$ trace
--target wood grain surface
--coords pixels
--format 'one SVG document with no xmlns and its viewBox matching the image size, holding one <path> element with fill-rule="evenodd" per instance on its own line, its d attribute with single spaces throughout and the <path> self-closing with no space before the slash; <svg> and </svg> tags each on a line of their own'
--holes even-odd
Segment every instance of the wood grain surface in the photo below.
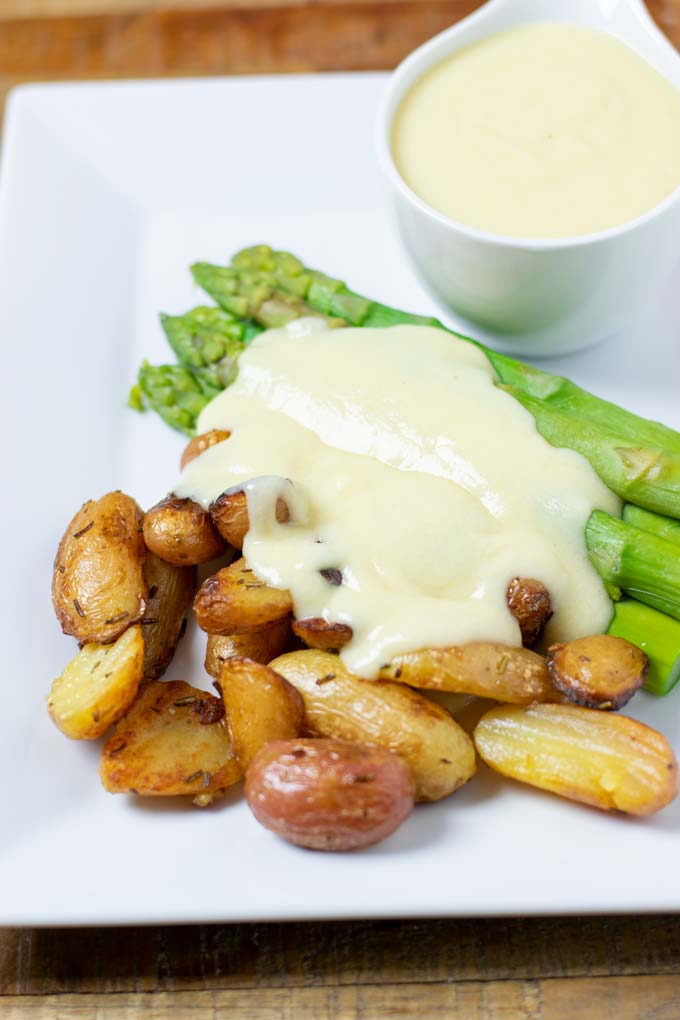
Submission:
<svg viewBox="0 0 680 1020">
<path fill-rule="evenodd" d="M 0 930 L 0 1017 L 4 1020 L 82 1020 L 137 1017 L 207 1020 L 223 1015 L 254 1020 L 376 1020 L 391 1018 L 486 1020 L 680 1020 L 680 917 L 470 921 L 428 921 L 84 930 Z M 391 68 L 413 47 L 477 7 L 476 0 L 217 0 L 0 0 L 0 108 L 8 87 L 22 81 L 45 80 Z M 680 45 L 680 0 L 650 0 L 652 14 L 676 45 Z"/>
</svg>

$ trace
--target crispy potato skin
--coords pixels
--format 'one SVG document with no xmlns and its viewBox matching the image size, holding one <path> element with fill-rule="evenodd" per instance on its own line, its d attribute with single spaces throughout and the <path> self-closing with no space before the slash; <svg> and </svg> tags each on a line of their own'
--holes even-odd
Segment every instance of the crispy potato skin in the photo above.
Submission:
<svg viewBox="0 0 680 1020">
<path fill-rule="evenodd" d="M 69 738 L 90 740 L 99 738 L 123 715 L 133 701 L 143 676 L 144 646 L 141 626 L 137 623 L 123 633 L 113 645 L 86 644 L 69 663 L 60 677 L 53 682 L 48 701 L 48 713 L 59 729 Z"/>
<path fill-rule="evenodd" d="M 545 658 L 527 649 L 498 644 L 478 642 L 444 648 L 422 650 L 397 656 L 379 674 L 381 678 L 398 680 L 413 687 L 473 695 L 498 701 L 519 704 L 527 704 L 537 701 L 560 701 L 561 696 L 552 683 Z"/>
<path fill-rule="evenodd" d="M 131 792 L 146 796 L 193 795 L 204 805 L 242 778 L 242 772 L 234 756 L 220 699 L 180 681 L 163 682 L 151 681 L 143 685 L 135 701 L 103 748 L 99 774 L 105 789 L 112 793 Z"/>
<path fill-rule="evenodd" d="M 219 680 L 223 664 L 230 658 L 247 658 L 259 663 L 266 664 L 288 649 L 291 641 L 291 627 L 287 619 L 262 630 L 238 635 L 208 635 L 207 640 L 204 666 L 208 674 Z"/>
<path fill-rule="evenodd" d="M 224 663 L 220 677 L 220 686 L 234 752 L 244 773 L 261 747 L 270 742 L 290 739 L 300 736 L 304 715 L 304 705 L 301 695 L 288 681 L 265 665 L 246 658 L 237 659 L 231 658 Z"/>
<path fill-rule="evenodd" d="M 552 608 L 550 595 L 545 585 L 536 579 L 515 577 L 509 582 L 506 594 L 506 601 L 509 609 L 519 624 L 523 646 L 530 648 L 535 644 L 552 615 Z"/>
<path fill-rule="evenodd" d="M 337 652 L 351 640 L 353 635 L 352 628 L 345 624 L 339 623 L 330 623 L 322 618 L 308 618 L 300 620 L 295 620 L 292 625 L 293 632 L 309 647 L 331 652 Z"/>
<path fill-rule="evenodd" d="M 673 751 L 660 733 L 630 718 L 572 705 L 543 705 L 526 707 L 502 706 L 492 709 L 480 721 L 474 731 L 475 744 L 481 756 L 490 767 L 506 776 L 604 810 L 644 816 L 659 810 L 675 798 L 678 787 L 678 767 Z"/>
<path fill-rule="evenodd" d="M 183 499 L 170 495 L 151 508 L 145 516 L 143 530 L 144 542 L 149 550 L 162 559 L 176 566 L 189 566 L 203 563 L 216 558 L 226 552 L 227 546 L 215 527 L 209 514 L 193 501 L 187 498 Z"/>
<path fill-rule="evenodd" d="M 142 570 L 145 550 L 141 534 L 142 512 L 132 498 L 119 491 L 109 493 L 95 501 L 87 501 L 70 522 L 59 545 L 54 565 L 52 587 L 53 606 L 64 633 L 74 636 L 79 642 L 105 644 L 115 641 L 128 627 L 141 619 L 146 608 L 146 588 Z"/>
<path fill-rule="evenodd" d="M 274 741 L 263 747 L 249 768 L 246 779 L 246 796 L 250 807 L 258 821 L 284 839 L 298 846 L 324 851 L 348 851 L 373 844 L 392 834 L 411 812 L 414 800 L 414 782 L 407 764 L 388 750 L 329 739 Z"/>
<path fill-rule="evenodd" d="M 180 469 L 182 470 L 194 459 L 208 449 L 226 440 L 230 437 L 231 433 L 226 430 L 214 429 L 192 438 L 185 447 L 180 460 Z"/>
<path fill-rule="evenodd" d="M 471 740 L 446 710 L 403 684 L 386 681 L 366 681 L 350 674 L 338 656 L 312 649 L 286 654 L 270 663 L 270 668 L 281 674 L 298 689 L 305 703 L 305 725 L 316 735 L 383 747 L 401 756 L 410 765 L 416 784 L 417 800 L 437 800 L 449 795 L 469 780 L 475 771 L 475 754 Z"/>
<path fill-rule="evenodd" d="M 144 565 L 144 577 L 148 587 L 148 606 L 142 623 L 144 640 L 144 676 L 147 680 L 160 678 L 169 666 L 185 626 L 185 615 L 189 610 L 196 587 L 196 567 L 176 567 L 148 552 Z"/>
<path fill-rule="evenodd" d="M 643 684 L 646 678 L 649 663 L 646 655 L 641 649 L 624 639 L 609 635 L 599 634 L 552 646 L 548 649 L 547 664 L 554 684 L 569 700 L 585 707 L 613 710 L 623 707 Z"/>
<path fill-rule="evenodd" d="M 249 519 L 246 494 L 243 490 L 235 492 L 224 492 L 210 504 L 209 511 L 218 530 L 228 543 L 238 549 L 242 549 L 244 540 L 249 528 Z M 288 508 L 284 500 L 279 498 L 276 504 L 276 518 L 279 523 L 286 523 L 289 519 L 289 513 Z"/>
<path fill-rule="evenodd" d="M 292 602 L 289 592 L 269 587 L 257 578 L 247 566 L 243 558 L 220 570 L 214 575 L 206 579 L 199 589 L 194 602 L 194 609 L 199 627 L 209 634 L 226 635 L 243 634 L 262 629 L 280 623 L 292 613 Z"/>
</svg>

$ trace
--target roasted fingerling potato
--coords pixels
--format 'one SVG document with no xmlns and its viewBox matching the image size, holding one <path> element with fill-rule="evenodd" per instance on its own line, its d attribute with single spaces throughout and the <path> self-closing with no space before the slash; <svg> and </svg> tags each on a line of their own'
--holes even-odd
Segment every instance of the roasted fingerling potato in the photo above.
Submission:
<svg viewBox="0 0 680 1020">
<path fill-rule="evenodd" d="M 209 514 L 193 500 L 169 495 L 149 510 L 144 517 L 143 534 L 146 547 L 162 559 L 176 566 L 188 566 L 204 563 L 223 555 L 227 550 L 227 545 L 217 530 Z"/>
<path fill-rule="evenodd" d="M 186 615 L 189 610 L 196 587 L 196 567 L 177 567 L 148 552 L 144 565 L 144 576 L 148 589 L 148 605 L 142 622 L 144 641 L 144 676 L 147 680 L 160 678 L 168 667 L 174 655 L 176 647 L 186 627 Z"/>
<path fill-rule="evenodd" d="M 143 677 L 144 647 L 141 625 L 137 624 L 129 628 L 113 644 L 105 645 L 91 643 L 84 645 L 63 671 L 62 675 L 53 682 L 47 703 L 49 715 L 60 730 L 71 739 L 92 740 L 100 737 L 121 718 L 133 701 Z"/>
<path fill-rule="evenodd" d="M 320 617 L 293 620 L 292 627 L 293 632 L 309 647 L 336 653 L 343 647 L 351 641 L 353 634 L 352 628 L 345 624 L 337 622 L 331 623 Z"/>
<path fill-rule="evenodd" d="M 192 438 L 185 447 L 182 454 L 180 462 L 180 469 L 182 470 L 194 459 L 208 449 L 228 439 L 231 434 L 229 431 L 220 429 L 213 429 Z"/>
<path fill-rule="evenodd" d="M 239 559 L 205 580 L 199 590 L 194 601 L 194 610 L 199 627 L 209 634 L 225 635 L 242 634 L 260 630 L 282 622 L 290 616 L 293 606 L 289 591 L 272 588 L 259 580 L 247 566 L 244 559 Z"/>
<path fill-rule="evenodd" d="M 209 675 L 219 680 L 223 664 L 230 658 L 246 658 L 265 664 L 289 649 L 292 635 L 289 619 L 285 619 L 281 623 L 256 631 L 235 635 L 208 635 L 207 639 L 204 666 Z"/>
<path fill-rule="evenodd" d="M 678 788 L 678 769 L 674 754 L 665 738 L 655 730 L 627 717 L 572 705 L 543 705 L 525 707 L 501 706 L 492 709 L 481 719 L 474 731 L 475 744 L 480 755 L 491 768 L 508 777 L 604 810 L 644 816 L 658 811 L 674 799 Z"/>
<path fill-rule="evenodd" d="M 250 807 L 258 821 L 284 839 L 298 846 L 316 850 L 335 851 L 353 850 L 373 844 L 391 835 L 408 816 L 413 808 L 415 787 L 408 765 L 397 756 L 382 748 L 365 746 L 331 739 L 300 739 L 271 742 L 262 748 L 248 770 L 246 778 L 246 796 Z"/>
<path fill-rule="evenodd" d="M 270 742 L 291 739 L 299 736 L 302 730 L 304 715 L 304 705 L 301 695 L 287 680 L 265 665 L 246 658 L 228 660 L 224 663 L 220 677 L 220 687 L 233 748 L 240 765 L 244 773 L 261 747 Z"/>
<path fill-rule="evenodd" d="M 113 642 L 129 627 L 143 618 L 147 602 L 147 589 L 143 574 L 143 564 L 146 550 L 142 539 L 142 512 L 134 499 L 117 490 L 85 503 L 70 522 L 60 542 L 54 564 L 52 586 L 53 607 L 64 633 L 73 636 L 81 643 L 107 644 Z"/>
<path fill-rule="evenodd" d="M 226 491 L 219 496 L 210 504 L 209 511 L 218 530 L 228 543 L 238 550 L 242 549 L 244 540 L 249 528 L 249 518 L 246 492 L 242 491 Z M 279 523 L 286 523 L 289 519 L 288 507 L 284 500 L 279 497 L 276 502 L 276 518 Z"/>
<path fill-rule="evenodd" d="M 233 753 L 221 700 L 182 681 L 151 681 L 143 685 L 135 701 L 103 748 L 99 774 L 105 789 L 111 793 L 134 793 L 144 796 L 192 796 L 197 804 L 205 806 L 242 778 L 242 771 Z"/>
<path fill-rule="evenodd" d="M 608 710 L 617 710 L 624 706 L 645 682 L 649 663 L 647 656 L 641 649 L 624 639 L 610 635 L 599 634 L 551 646 L 548 651 L 547 665 L 554 684 L 569 700 L 586 707 Z"/>
<path fill-rule="evenodd" d="M 542 582 L 532 578 L 525 578 L 515 577 L 509 582 L 506 593 L 506 601 L 509 609 L 519 624 L 523 645 L 529 648 L 533 646 L 541 635 L 552 614 L 552 606 L 549 591 Z"/>
<path fill-rule="evenodd" d="M 524 648 L 492 643 L 475 642 L 463 645 L 421 650 L 396 656 L 391 662 L 380 670 L 379 676 L 384 679 L 392 679 L 416 688 L 466 694 L 498 701 L 517 704 L 562 700 L 562 696 L 553 684 L 544 658 L 536 653 Z"/>
<path fill-rule="evenodd" d="M 383 747 L 401 756 L 410 765 L 416 784 L 417 800 L 438 800 L 451 794 L 471 778 L 476 768 L 474 748 L 471 740 L 445 709 L 403 684 L 386 681 L 367 681 L 350 674 L 339 657 L 325 652 L 312 649 L 284 654 L 270 663 L 270 668 L 285 677 L 302 695 L 305 707 L 305 723 L 309 730 L 320 736 Z"/>
</svg>

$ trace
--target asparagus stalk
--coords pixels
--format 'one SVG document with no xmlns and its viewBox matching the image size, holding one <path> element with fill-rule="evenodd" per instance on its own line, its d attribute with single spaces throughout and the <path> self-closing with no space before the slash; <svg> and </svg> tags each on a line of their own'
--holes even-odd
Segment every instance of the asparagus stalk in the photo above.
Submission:
<svg viewBox="0 0 680 1020">
<path fill-rule="evenodd" d="M 209 401 L 224 387 L 212 388 L 205 382 L 201 385 L 194 374 L 182 365 L 166 365 L 154 366 L 145 361 L 139 369 L 137 385 L 132 388 L 130 399 L 131 404 L 141 411 L 146 405 L 156 412 L 171 427 L 190 436 L 194 436 L 197 417 Z"/>
<path fill-rule="evenodd" d="M 615 604 L 614 616 L 608 630 L 609 634 L 624 638 L 641 648 L 647 654 L 649 661 L 649 669 L 644 688 L 651 693 L 660 696 L 668 694 L 675 686 L 680 678 L 680 622 L 657 610 L 632 599 L 624 599 Z"/>
<path fill-rule="evenodd" d="M 354 293 L 344 283 L 304 266 L 301 261 L 289 253 L 276 251 L 265 245 L 258 245 L 239 252 L 232 260 L 232 267 L 258 276 L 261 283 L 267 281 L 285 291 L 303 298 L 308 304 L 327 315 L 340 316 L 353 326 L 385 326 L 399 324 L 415 324 L 447 329 L 439 320 L 394 309 Z M 569 380 L 528 365 L 494 351 L 451 330 L 447 331 L 474 344 L 483 351 L 494 368 L 501 382 L 540 400 L 544 404 L 566 412 L 575 412 L 580 418 L 587 417 L 595 426 L 627 436 L 638 446 L 642 444 L 663 448 L 680 453 L 680 434 L 661 424 L 649 421 L 585 391 Z"/>
<path fill-rule="evenodd" d="M 629 504 L 624 507 L 623 516 L 624 521 L 634 526 L 668 540 L 680 546 L 680 522 L 642 508 Z"/>
<path fill-rule="evenodd" d="M 676 545 L 666 539 L 637 528 L 602 511 L 596 510 L 590 516 L 586 529 L 586 543 L 591 560 L 613 597 L 622 590 L 637 600 L 680 621 L 680 560 Z"/>
</svg>

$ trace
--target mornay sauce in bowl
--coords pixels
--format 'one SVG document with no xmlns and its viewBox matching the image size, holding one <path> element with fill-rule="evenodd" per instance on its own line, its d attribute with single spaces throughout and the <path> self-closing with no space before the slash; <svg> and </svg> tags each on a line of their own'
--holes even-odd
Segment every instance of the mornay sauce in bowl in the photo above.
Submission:
<svg viewBox="0 0 680 1020">
<path fill-rule="evenodd" d="M 518 25 L 467 46 L 433 66 L 414 83 L 397 109 L 392 131 L 393 159 L 402 178 L 419 197 L 449 219 L 481 230 L 522 238 L 558 238 L 588 234 L 616 227 L 651 210 L 680 185 L 680 92 L 631 48 L 602 30 L 568 23 L 536 22 Z"/>
</svg>

